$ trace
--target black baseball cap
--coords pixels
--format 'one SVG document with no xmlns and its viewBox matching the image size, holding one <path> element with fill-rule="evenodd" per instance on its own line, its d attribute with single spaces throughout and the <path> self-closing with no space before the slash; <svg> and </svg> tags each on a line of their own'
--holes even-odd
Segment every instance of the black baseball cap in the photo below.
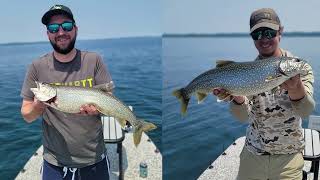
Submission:
<svg viewBox="0 0 320 180">
<path fill-rule="evenodd" d="M 73 19 L 73 15 L 70 9 L 67 7 L 63 5 L 55 5 L 49 9 L 43 16 L 41 20 L 44 25 L 47 25 L 49 22 L 51 17 L 54 15 L 62 14 L 67 16 L 68 17 L 74 22 L 75 22 L 74 17 Z"/>
<path fill-rule="evenodd" d="M 271 28 L 271 29 L 275 30 L 279 30 L 281 26 L 280 20 L 277 14 L 273 9 L 269 8 L 263 8 L 255 11 L 251 14 L 250 21 L 250 33 L 251 33 L 257 29 L 263 27 Z"/>
</svg>

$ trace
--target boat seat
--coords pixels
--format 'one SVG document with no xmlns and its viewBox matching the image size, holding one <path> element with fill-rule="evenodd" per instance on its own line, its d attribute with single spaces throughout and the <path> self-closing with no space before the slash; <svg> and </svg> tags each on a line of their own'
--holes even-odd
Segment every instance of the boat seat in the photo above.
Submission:
<svg viewBox="0 0 320 180">
<path fill-rule="evenodd" d="M 312 165 L 310 171 L 314 173 L 314 179 L 318 179 L 319 170 L 320 152 L 320 135 L 318 131 L 313 129 L 303 129 L 303 135 L 305 142 L 305 148 L 303 152 L 303 156 L 304 160 L 312 161 Z"/>
<path fill-rule="evenodd" d="M 123 180 L 124 174 L 123 175 L 122 160 L 122 143 L 125 137 L 125 132 L 122 128 L 120 124 L 118 122 L 115 117 L 105 116 L 101 116 L 101 119 L 103 127 L 104 143 L 116 143 L 117 145 L 117 151 L 119 158 L 119 179 L 122 180 Z M 132 111 L 132 106 L 130 106 L 129 107 Z"/>
</svg>

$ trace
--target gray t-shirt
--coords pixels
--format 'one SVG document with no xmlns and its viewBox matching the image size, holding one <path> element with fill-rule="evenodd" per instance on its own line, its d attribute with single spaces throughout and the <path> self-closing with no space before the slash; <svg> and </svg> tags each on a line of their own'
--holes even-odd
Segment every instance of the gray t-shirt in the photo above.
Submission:
<svg viewBox="0 0 320 180">
<path fill-rule="evenodd" d="M 100 116 L 85 116 L 77 114 L 70 114 L 61 112 L 50 107 L 48 107 L 42 115 L 43 119 L 42 123 L 43 133 L 42 139 L 44 148 L 44 159 L 50 163 L 57 166 L 63 166 L 79 168 L 91 165 L 101 160 L 105 152 L 103 137 L 102 124 L 100 120 Z M 65 63 L 60 62 L 55 59 L 52 53 L 47 54 L 32 62 L 25 78 L 21 93 L 22 98 L 26 100 L 33 100 L 34 96 L 30 89 L 36 86 L 35 81 L 50 83 L 57 85 L 91 87 L 105 84 L 111 91 L 114 87 L 111 77 L 104 64 L 101 57 L 95 53 L 77 50 L 77 54 L 72 61 Z"/>
</svg>

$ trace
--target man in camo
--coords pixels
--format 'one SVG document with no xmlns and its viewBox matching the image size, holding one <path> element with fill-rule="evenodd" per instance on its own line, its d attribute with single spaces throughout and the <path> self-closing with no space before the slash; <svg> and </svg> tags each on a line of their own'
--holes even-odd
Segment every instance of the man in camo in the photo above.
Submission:
<svg viewBox="0 0 320 180">
<path fill-rule="evenodd" d="M 302 152 L 304 148 L 304 143 L 301 124 L 302 118 L 306 118 L 313 110 L 315 106 L 313 98 L 313 85 L 314 80 L 311 67 L 307 65 L 308 73 L 295 76 L 281 85 L 278 92 L 274 93 L 270 91 L 248 97 L 240 96 L 236 96 L 230 104 L 230 112 L 237 118 L 242 121 L 249 119 L 249 125 L 247 128 L 245 145 L 240 155 L 240 166 L 238 176 L 239 180 L 262 179 L 301 180 L 304 163 Z M 273 9 L 263 8 L 255 11 L 251 14 L 250 21 L 250 34 L 259 53 L 257 60 L 262 60 L 269 57 L 293 56 L 290 52 L 282 49 L 279 46 L 283 28 L 277 15 Z M 215 89 L 214 94 L 216 95 L 223 92 L 223 89 Z"/>
</svg>

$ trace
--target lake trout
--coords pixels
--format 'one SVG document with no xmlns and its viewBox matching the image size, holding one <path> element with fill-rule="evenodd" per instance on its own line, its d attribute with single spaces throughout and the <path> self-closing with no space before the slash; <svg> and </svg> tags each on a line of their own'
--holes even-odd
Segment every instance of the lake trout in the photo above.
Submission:
<svg viewBox="0 0 320 180">
<path fill-rule="evenodd" d="M 218 88 L 222 88 L 226 90 L 225 94 L 220 95 L 219 99 L 223 99 L 230 95 L 239 96 L 247 96 L 254 95 L 271 90 L 274 91 L 285 81 L 298 74 L 304 74 L 308 73 L 308 66 L 307 62 L 301 59 L 293 57 L 282 57 L 276 58 L 276 57 L 248 62 L 242 62 L 226 61 L 222 60 L 217 62 L 216 68 L 207 71 L 201 74 L 194 79 L 185 87 L 174 91 L 173 95 L 177 97 L 181 102 L 181 113 L 186 114 L 188 104 L 192 94 L 196 94 L 199 103 L 201 103 L 206 97 L 208 93 L 212 93 L 213 89 Z"/>
<path fill-rule="evenodd" d="M 121 125 L 122 127 L 125 126 L 127 121 L 133 126 L 133 133 L 134 143 L 136 146 L 140 143 L 142 132 L 150 131 L 157 127 L 153 124 L 136 118 L 132 111 L 127 106 L 114 96 L 106 92 L 101 89 L 93 88 L 88 88 L 65 86 L 60 86 L 52 85 L 40 82 L 36 82 L 37 88 L 31 88 L 31 90 L 34 94 L 37 99 L 47 105 L 53 108 L 63 112 L 70 113 L 80 113 L 80 106 L 87 104 L 94 105 L 100 113 L 110 116 L 115 117 Z"/>
</svg>

